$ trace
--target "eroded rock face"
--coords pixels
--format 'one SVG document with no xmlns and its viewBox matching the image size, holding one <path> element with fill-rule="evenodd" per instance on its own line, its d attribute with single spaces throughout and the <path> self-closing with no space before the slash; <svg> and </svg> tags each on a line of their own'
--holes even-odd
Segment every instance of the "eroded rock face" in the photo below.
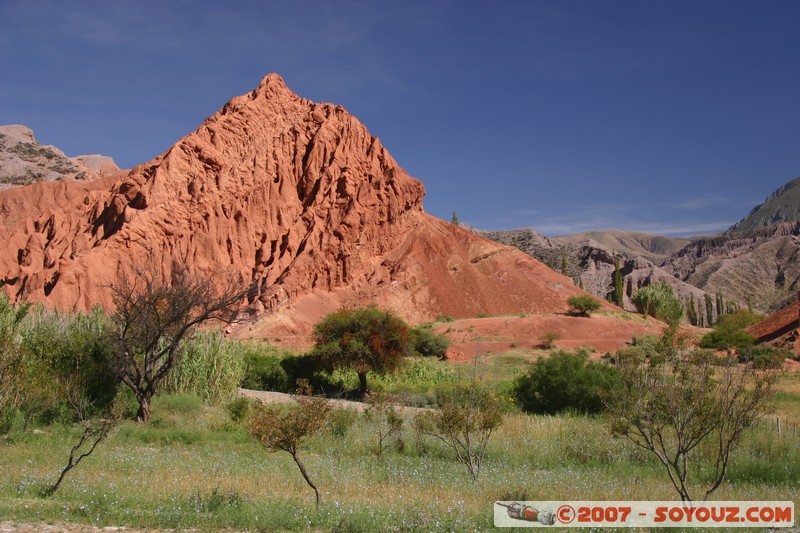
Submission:
<svg viewBox="0 0 800 533">
<path fill-rule="evenodd" d="M 720 293 L 744 306 L 747 302 L 758 311 L 774 311 L 782 306 L 793 297 L 800 288 L 800 222 L 786 222 L 775 225 L 757 228 L 745 233 L 728 233 L 713 238 L 698 240 L 665 260 L 662 268 L 676 277 L 713 294 Z"/>
<path fill-rule="evenodd" d="M 85 307 L 103 298 L 97 292 L 129 264 L 142 264 L 146 257 L 154 256 L 166 270 L 175 259 L 204 274 L 213 274 L 223 268 L 260 281 L 260 299 L 269 307 L 302 286 L 331 288 L 348 283 L 364 262 L 396 245 L 407 223 L 407 214 L 421 211 L 422 184 L 405 173 L 366 128 L 342 108 L 329 104 L 317 105 L 292 93 L 278 75 L 270 75 L 251 93 L 233 99 L 159 158 L 136 168 L 111 188 L 32 222 L 25 229 L 28 239 L 19 249 L 17 265 L 4 264 L 3 276 L 19 296 L 26 292 L 68 307 Z"/>
<path fill-rule="evenodd" d="M 176 261 L 221 283 L 233 273 L 258 283 L 250 304 L 259 315 L 290 332 L 308 330 L 317 317 L 345 303 L 377 303 L 394 309 L 410 320 L 426 320 L 441 314 L 459 315 L 566 310 L 566 298 L 581 292 L 566 279 L 516 250 L 489 241 L 422 213 L 423 184 L 406 173 L 368 130 L 340 106 L 310 102 L 291 92 L 279 76 L 271 74 L 253 92 L 235 98 L 157 159 L 135 168 L 105 189 L 68 188 L 59 202 L 44 202 L 28 216 L 0 228 L 0 275 L 6 291 L 16 298 L 23 295 L 65 308 L 88 309 L 97 302 L 110 307 L 107 285 L 132 266 L 154 261 L 166 273 Z M 52 199 L 55 188 L 40 184 Z M 0 195 L 0 204 L 17 205 Z M 18 205 L 10 210 L 18 215 L 25 210 Z"/>
</svg>

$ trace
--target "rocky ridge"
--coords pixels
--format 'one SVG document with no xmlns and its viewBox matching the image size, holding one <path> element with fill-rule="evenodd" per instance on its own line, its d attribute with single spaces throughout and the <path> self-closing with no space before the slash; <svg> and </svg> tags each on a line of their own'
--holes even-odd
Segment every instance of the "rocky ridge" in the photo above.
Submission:
<svg viewBox="0 0 800 533">
<path fill-rule="evenodd" d="M 729 228 L 726 233 L 742 235 L 766 227 L 783 223 L 800 221 L 800 178 L 796 178 L 781 186 L 769 196 L 760 204 L 753 208 L 747 216 Z"/>
<path fill-rule="evenodd" d="M 566 311 L 566 298 L 582 292 L 569 281 L 532 258 L 423 213 L 424 185 L 408 175 L 357 119 L 335 104 L 311 102 L 292 93 L 278 75 L 271 74 L 251 93 L 236 97 L 162 155 L 97 188 L 68 183 L 43 183 L 32 185 L 41 201 L 29 210 L 25 198 L 12 191 L 0 192 L 0 204 L 17 215 L 0 229 L 0 277 L 5 291 L 15 298 L 26 296 L 68 309 L 87 309 L 98 303 L 110 305 L 107 285 L 134 265 L 154 262 L 166 274 L 176 263 L 223 283 L 232 274 L 257 283 L 249 304 L 260 321 L 251 327 L 251 334 L 303 334 L 320 316 L 345 304 L 376 303 L 393 309 L 411 321 L 429 320 L 439 315 L 463 316 Z"/>
<path fill-rule="evenodd" d="M 747 302 L 755 309 L 764 312 L 771 312 L 783 306 L 800 288 L 800 222 L 785 222 L 752 230 L 747 233 L 728 233 L 712 238 L 698 240 L 665 260 L 662 265 L 663 269 L 677 278 L 711 293 L 721 293 L 745 306 Z"/>
<path fill-rule="evenodd" d="M 90 181 L 119 171 L 118 167 L 110 157 L 99 155 L 82 155 L 68 158 L 61 150 L 53 146 L 40 144 L 35 138 L 32 130 L 22 125 L 0 125 L 0 190 L 49 181 Z"/>
<path fill-rule="evenodd" d="M 480 234 L 498 242 L 515 247 L 560 271 L 566 266 L 562 273 L 572 278 L 574 283 L 601 299 L 609 299 L 615 290 L 613 278 L 617 258 L 623 278 L 623 300 L 625 309 L 631 311 L 637 310 L 631 299 L 640 287 L 660 282 L 667 282 L 682 300 L 693 298 L 697 302 L 704 298 L 705 292 L 675 277 L 672 273 L 661 268 L 651 260 L 667 257 L 659 252 L 677 249 L 682 240 L 639 233 L 615 231 L 603 232 L 592 232 L 570 236 L 548 238 L 530 229 L 497 231 L 475 230 Z M 620 243 L 620 249 L 607 246 L 607 242 Z M 599 237 L 599 241 L 591 237 Z M 641 251 L 643 255 L 636 255 Z"/>
</svg>

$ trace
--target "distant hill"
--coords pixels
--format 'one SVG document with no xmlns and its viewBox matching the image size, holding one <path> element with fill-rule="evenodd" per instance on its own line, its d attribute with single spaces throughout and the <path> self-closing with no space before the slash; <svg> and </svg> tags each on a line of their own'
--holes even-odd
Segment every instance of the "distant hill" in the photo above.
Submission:
<svg viewBox="0 0 800 533">
<path fill-rule="evenodd" d="M 617 230 L 598 231 L 548 238 L 531 229 L 489 231 L 470 228 L 478 234 L 506 245 L 513 246 L 538 259 L 553 269 L 572 278 L 574 283 L 602 299 L 608 299 L 614 292 L 613 277 L 617 260 L 623 277 L 623 306 L 630 311 L 637 309 L 630 299 L 641 287 L 660 282 L 667 282 L 684 302 L 703 300 L 705 295 L 703 291 L 675 277 L 672 273 L 661 269 L 658 265 L 672 253 L 678 252 L 693 241 L 643 233 Z"/>
<path fill-rule="evenodd" d="M 99 155 L 84 155 L 73 157 L 68 157 L 56 147 L 40 144 L 35 138 L 32 130 L 22 125 L 0 125 L 0 190 L 49 181 L 90 181 L 120 170 L 110 157 Z"/>
<path fill-rule="evenodd" d="M 775 311 L 794 298 L 800 287 L 800 177 L 780 187 L 757 206 L 744 218 L 720 236 L 695 239 L 692 243 L 663 261 L 661 267 L 679 279 L 713 294 L 722 293 L 726 299 L 737 301 L 740 305 L 748 304 L 758 311 L 767 312 Z"/>
<path fill-rule="evenodd" d="M 774 225 L 784 222 L 793 222 L 800 221 L 800 178 L 796 178 L 780 187 L 776 191 L 766 198 L 764 202 L 755 207 L 747 216 L 727 230 L 727 234 L 746 234 L 756 229 Z"/>
<path fill-rule="evenodd" d="M 734 300 L 743 306 L 749 303 L 754 309 L 764 312 L 774 311 L 784 305 L 800 288 L 800 222 L 784 222 L 779 224 L 756 228 L 746 232 L 727 233 L 713 238 L 697 240 L 664 261 L 661 267 L 679 279 L 713 294 L 720 293 L 730 300 Z"/>
<path fill-rule="evenodd" d="M 594 242 L 605 248 L 633 257 L 643 257 L 655 263 L 659 262 L 668 256 L 680 250 L 692 242 L 689 238 L 676 238 L 639 232 L 616 230 L 606 230 L 604 231 L 592 231 L 549 238 L 553 242 L 561 244 L 577 244 L 582 245 Z"/>
</svg>

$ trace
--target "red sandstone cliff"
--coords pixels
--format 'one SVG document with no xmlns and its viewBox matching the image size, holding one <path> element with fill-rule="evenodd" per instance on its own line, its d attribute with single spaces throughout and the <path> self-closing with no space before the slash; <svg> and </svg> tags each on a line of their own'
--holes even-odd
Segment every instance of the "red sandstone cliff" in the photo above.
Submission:
<svg viewBox="0 0 800 533">
<path fill-rule="evenodd" d="M 515 249 L 494 243 L 422 212 L 423 185 L 407 174 L 360 122 L 338 105 L 313 103 L 291 92 L 280 77 L 271 73 L 253 92 L 232 99 L 217 113 L 159 157 L 128 172 L 109 186 L 106 182 L 85 185 L 48 183 L 0 193 L 0 210 L 6 209 L 0 229 L 0 277 L 9 295 L 42 300 L 59 307 L 86 309 L 97 303 L 109 305 L 106 286 L 122 271 L 153 257 L 166 271 L 175 260 L 217 280 L 232 272 L 258 282 L 258 295 L 252 303 L 269 324 L 292 331 L 306 330 L 321 315 L 345 303 L 375 302 L 394 309 L 410 320 L 426 320 L 441 314 L 456 316 L 564 311 L 567 297 L 581 292 L 569 280 Z"/>
</svg>

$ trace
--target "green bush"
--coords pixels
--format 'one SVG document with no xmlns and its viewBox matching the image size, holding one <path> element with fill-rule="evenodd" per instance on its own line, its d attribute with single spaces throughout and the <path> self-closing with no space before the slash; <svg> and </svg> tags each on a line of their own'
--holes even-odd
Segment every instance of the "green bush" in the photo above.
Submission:
<svg viewBox="0 0 800 533">
<path fill-rule="evenodd" d="M 683 316 L 683 307 L 681 302 L 675 295 L 671 286 L 665 282 L 660 282 L 652 285 L 642 287 L 636 292 L 631 300 L 637 308 L 640 313 L 652 316 L 669 324 L 678 324 Z"/>
<path fill-rule="evenodd" d="M 248 346 L 245 354 L 246 370 L 242 386 L 247 389 L 283 392 L 291 392 L 290 380 L 284 367 L 282 359 L 277 355 L 277 351 L 270 346 Z"/>
<path fill-rule="evenodd" d="M 246 419 L 249 414 L 253 400 L 244 397 L 240 397 L 228 403 L 225 407 L 233 422 L 238 423 Z"/>
<path fill-rule="evenodd" d="M 752 345 L 755 341 L 754 337 L 748 333 L 740 330 L 736 331 L 732 331 L 724 329 L 718 329 L 703 336 L 700 345 L 703 348 L 725 350 L 729 350 L 734 348 L 739 349 L 745 348 Z"/>
<path fill-rule="evenodd" d="M 244 358 L 246 348 L 239 342 L 227 340 L 220 331 L 204 332 L 200 331 L 183 344 L 180 358 L 165 380 L 163 388 L 164 392 L 177 393 L 193 393 L 209 403 L 214 404 L 228 401 L 234 398 L 245 376 L 246 366 Z"/>
<path fill-rule="evenodd" d="M 659 355 L 659 350 L 662 345 L 662 339 L 656 335 L 648 334 L 645 335 L 632 337 L 632 346 L 642 349 L 646 357 L 649 358 L 655 357 Z"/>
<path fill-rule="evenodd" d="M 344 437 L 357 420 L 358 414 L 353 408 L 334 408 L 331 412 L 328 427 L 332 434 L 338 437 Z"/>
<path fill-rule="evenodd" d="M 536 361 L 528 372 L 518 377 L 514 383 L 513 392 L 517 402 L 526 413 L 553 414 L 564 411 L 574 411 L 586 414 L 601 412 L 604 408 L 601 395 L 605 391 L 611 390 L 619 381 L 619 374 L 615 368 L 605 364 L 591 361 L 586 350 L 576 350 L 575 352 L 555 351 L 548 357 L 543 357 Z"/>
<path fill-rule="evenodd" d="M 69 422 L 77 418 L 86 418 L 106 407 L 116 394 L 118 382 L 112 371 L 111 358 L 111 348 L 107 334 L 109 323 L 108 317 L 98 308 L 87 314 L 75 313 L 61 314 L 38 306 L 25 320 L 21 334 L 21 348 L 26 352 L 24 404 L 20 406 L 30 418 L 38 419 L 44 423 L 59 421 Z"/>
<path fill-rule="evenodd" d="M 412 351 L 421 356 L 430 356 L 444 359 L 446 352 L 450 345 L 450 341 L 444 334 L 436 334 L 430 325 L 422 325 L 415 328 L 411 331 L 411 335 Z"/>
<path fill-rule="evenodd" d="M 722 314 L 718 319 L 715 329 L 740 330 L 745 329 L 762 321 L 765 317 L 747 310 L 748 309 L 741 309 L 728 313 Z"/>
<path fill-rule="evenodd" d="M 778 369 L 783 368 L 785 358 L 792 358 L 792 353 L 787 350 L 778 349 L 765 345 L 758 346 L 748 346 L 737 350 L 737 355 L 739 363 L 751 363 L 756 369 Z"/>
<path fill-rule="evenodd" d="M 750 346 L 755 343 L 755 338 L 743 329 L 758 322 L 760 318 L 759 316 L 746 310 L 739 310 L 732 313 L 723 314 L 714 326 L 714 331 L 707 334 L 701 339 L 701 347 L 706 348 L 723 350 L 740 349 Z"/>
<path fill-rule="evenodd" d="M 572 296 L 566 301 L 571 308 L 571 313 L 583 316 L 589 316 L 590 313 L 599 309 L 601 305 L 599 301 L 593 297 L 588 295 L 582 295 L 578 296 Z"/>
</svg>

